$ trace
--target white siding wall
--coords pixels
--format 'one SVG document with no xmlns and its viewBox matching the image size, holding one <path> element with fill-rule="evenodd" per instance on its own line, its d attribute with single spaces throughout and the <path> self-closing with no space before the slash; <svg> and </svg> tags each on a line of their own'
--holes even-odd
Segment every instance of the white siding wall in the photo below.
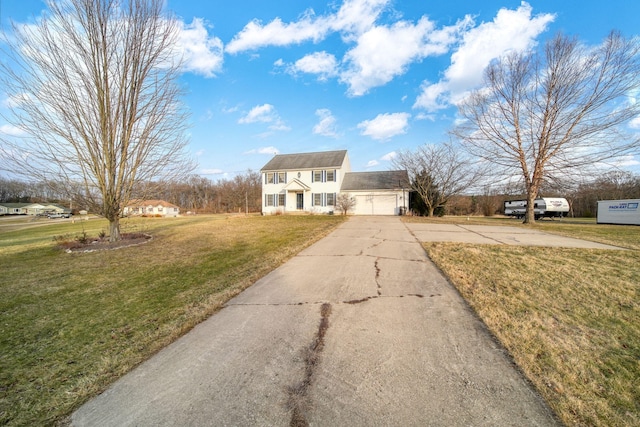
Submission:
<svg viewBox="0 0 640 427">
<path fill-rule="evenodd" d="M 324 213 L 335 210 L 335 205 L 327 205 L 327 200 L 333 197 L 334 203 L 340 191 L 344 171 L 339 168 L 324 168 L 311 170 L 296 170 L 280 171 L 286 173 L 286 182 L 280 182 L 277 172 L 273 172 L 273 182 L 270 182 L 271 172 L 262 172 L 262 212 L 266 214 L 274 214 L 278 212 L 298 212 L 296 192 L 303 193 L 303 211 L 307 212 Z M 297 189 L 294 180 L 299 181 L 310 190 Z M 277 196 L 285 194 L 285 206 L 280 205 L 281 199 Z M 315 194 L 320 194 L 319 205 L 315 203 Z M 315 179 L 314 175 L 315 171 L 319 172 L 319 180 Z M 335 181 L 329 181 L 331 174 L 335 174 Z M 327 194 L 332 195 L 327 198 Z"/>
</svg>

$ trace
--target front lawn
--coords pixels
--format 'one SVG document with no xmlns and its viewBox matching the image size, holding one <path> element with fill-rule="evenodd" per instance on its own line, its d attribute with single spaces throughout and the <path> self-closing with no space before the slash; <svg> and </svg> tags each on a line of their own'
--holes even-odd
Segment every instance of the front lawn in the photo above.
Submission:
<svg viewBox="0 0 640 427">
<path fill-rule="evenodd" d="M 67 253 L 57 248 L 54 240 L 72 239 L 83 235 L 96 236 L 108 227 L 105 220 L 66 222 L 31 222 L 0 229 L 0 425 L 48 425 L 60 423 L 76 408 L 88 399 L 104 390 L 108 385 L 219 309 L 226 301 L 308 245 L 322 237 L 345 219 L 339 216 L 193 216 L 195 217 L 127 219 L 123 223 L 123 232 L 143 232 L 153 235 L 152 241 L 139 246 L 109 251 L 82 253 Z"/>
</svg>

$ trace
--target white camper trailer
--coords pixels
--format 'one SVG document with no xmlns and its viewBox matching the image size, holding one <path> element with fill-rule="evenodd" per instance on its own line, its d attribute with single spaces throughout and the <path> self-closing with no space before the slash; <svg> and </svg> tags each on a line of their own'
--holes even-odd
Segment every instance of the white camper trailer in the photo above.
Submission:
<svg viewBox="0 0 640 427">
<path fill-rule="evenodd" d="M 624 200 L 612 200 L 598 201 L 597 218 L 597 223 L 602 224 L 640 225 L 640 199 L 628 199 Z"/>
<path fill-rule="evenodd" d="M 534 216 L 536 220 L 542 218 L 548 217 L 553 218 L 559 218 L 567 216 L 569 211 L 569 202 L 564 198 L 537 198 L 534 202 Z M 524 218 L 526 213 L 527 204 L 527 200 L 512 200 L 504 202 L 504 213 L 508 216 L 513 216 L 517 218 Z"/>
</svg>

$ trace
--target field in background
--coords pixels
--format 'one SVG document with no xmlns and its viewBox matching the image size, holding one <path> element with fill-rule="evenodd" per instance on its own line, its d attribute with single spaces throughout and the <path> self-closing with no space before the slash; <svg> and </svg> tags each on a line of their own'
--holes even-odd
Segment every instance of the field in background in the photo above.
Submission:
<svg viewBox="0 0 640 427">
<path fill-rule="evenodd" d="M 535 226 L 526 226 L 515 220 L 494 218 L 449 218 L 433 219 L 410 218 L 409 221 L 432 221 L 468 224 L 506 225 L 534 228 L 549 232 L 620 246 L 630 250 L 599 250 L 442 243 L 425 243 L 424 247 L 431 258 L 446 275 L 495 336 L 507 349 L 518 365 L 564 422 L 569 425 L 612 426 L 640 426 L 640 272 L 640 226 L 597 225 L 593 220 L 538 221 Z"/>
<path fill-rule="evenodd" d="M 86 235 L 95 237 L 108 228 L 106 221 L 33 220 L 24 217 L 0 219 L 0 416 L 0 425 L 49 425 L 59 423 L 86 399 L 99 393 L 116 379 L 209 316 L 229 299 L 311 243 L 323 236 L 345 219 L 339 216 L 195 216 L 176 218 L 143 218 L 122 220 L 122 232 L 143 232 L 153 235 L 152 241 L 139 246 L 109 251 L 85 253 L 67 253 L 56 248 L 54 240 L 72 239 Z"/>
</svg>

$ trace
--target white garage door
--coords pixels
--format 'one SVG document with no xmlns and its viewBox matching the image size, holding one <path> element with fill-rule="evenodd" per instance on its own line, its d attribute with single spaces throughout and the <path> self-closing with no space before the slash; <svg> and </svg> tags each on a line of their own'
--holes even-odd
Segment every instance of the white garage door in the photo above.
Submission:
<svg viewBox="0 0 640 427">
<path fill-rule="evenodd" d="M 389 195 L 372 194 L 368 195 L 355 195 L 356 205 L 353 212 L 357 215 L 397 215 L 397 198 L 395 194 Z"/>
</svg>

